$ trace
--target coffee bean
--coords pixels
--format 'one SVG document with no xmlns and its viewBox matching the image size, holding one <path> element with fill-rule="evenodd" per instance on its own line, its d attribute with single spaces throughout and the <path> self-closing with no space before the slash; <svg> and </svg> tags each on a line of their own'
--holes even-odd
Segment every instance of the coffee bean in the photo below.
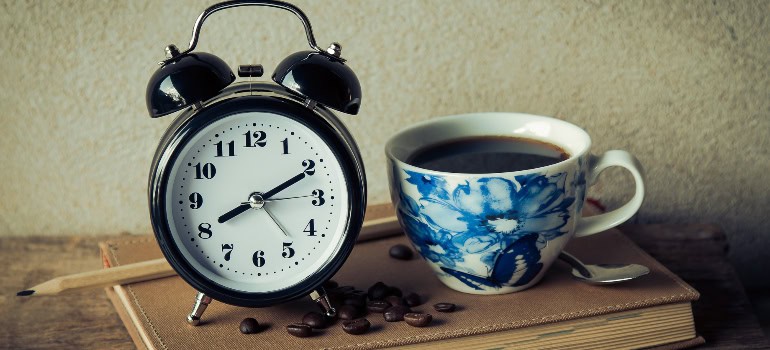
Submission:
<svg viewBox="0 0 770 350">
<path fill-rule="evenodd" d="M 392 296 L 396 296 L 400 297 L 404 295 L 403 294 L 401 290 L 399 288 L 395 287 L 389 287 L 387 294 L 387 295 Z"/>
<path fill-rule="evenodd" d="M 337 286 L 339 287 L 327 289 L 327 294 L 331 301 L 335 304 L 339 303 L 343 301 L 347 294 L 355 290 L 355 288 L 351 286 Z"/>
<path fill-rule="evenodd" d="M 366 291 L 358 290 L 359 289 L 355 289 L 351 291 L 346 293 L 345 294 L 346 297 L 361 297 L 365 299 L 368 295 Z"/>
<path fill-rule="evenodd" d="M 321 329 L 327 327 L 327 321 L 325 316 L 317 312 L 309 312 L 302 318 L 302 323 L 306 324 L 315 329 Z"/>
<path fill-rule="evenodd" d="M 383 314 L 384 318 L 387 322 L 395 322 L 403 320 L 405 314 L 412 311 L 408 307 L 399 305 L 389 307 Z"/>
<path fill-rule="evenodd" d="M 344 295 L 355 290 L 355 288 L 351 286 L 338 286 L 338 287 L 327 289 L 327 294 L 332 295 Z"/>
<path fill-rule="evenodd" d="M 433 306 L 436 311 L 443 312 L 454 312 L 456 308 L 456 305 L 452 303 L 438 303 L 434 305 Z"/>
<path fill-rule="evenodd" d="M 372 300 L 374 301 L 369 301 L 367 304 L 367 308 L 369 312 L 379 313 L 383 313 L 386 309 L 392 306 L 389 302 L 385 301 L 377 300 Z"/>
<path fill-rule="evenodd" d="M 384 300 L 394 306 L 397 305 L 405 305 L 404 299 L 398 296 L 392 295 L 391 296 L 387 296 Z"/>
<path fill-rule="evenodd" d="M 389 254 L 392 258 L 402 260 L 409 260 L 413 257 L 413 253 L 411 249 L 407 246 L 403 244 L 396 244 L 389 249 Z"/>
<path fill-rule="evenodd" d="M 350 295 L 345 298 L 343 302 L 344 305 L 351 305 L 359 309 L 366 307 L 366 295 L 361 294 L 363 295 Z"/>
<path fill-rule="evenodd" d="M 381 300 L 386 296 L 389 289 L 387 285 L 386 285 L 382 282 L 377 282 L 368 289 L 368 296 L 370 300 Z"/>
<path fill-rule="evenodd" d="M 433 319 L 431 314 L 421 313 L 406 313 L 403 317 L 405 322 L 410 325 L 416 327 L 424 327 L 431 323 L 432 319 Z"/>
<path fill-rule="evenodd" d="M 240 324 L 239 329 L 241 333 L 246 334 L 251 334 L 259 332 L 259 325 L 257 321 L 253 318 L 245 318 Z"/>
<path fill-rule="evenodd" d="M 287 332 L 291 335 L 298 337 L 307 337 L 311 336 L 313 332 L 311 326 L 303 323 L 293 323 L 286 326 Z"/>
<path fill-rule="evenodd" d="M 361 315 L 361 311 L 359 309 L 352 305 L 342 305 L 338 310 L 337 314 L 340 319 L 347 320 L 351 320 L 356 318 L 360 316 Z"/>
<path fill-rule="evenodd" d="M 405 304 L 410 307 L 418 306 L 422 304 L 422 301 L 419 295 L 415 293 L 408 293 L 404 298 Z"/>
<path fill-rule="evenodd" d="M 343 329 L 346 333 L 354 335 L 359 335 L 367 332 L 371 326 L 371 323 L 365 318 L 359 318 L 359 319 L 343 321 L 342 326 Z"/>
<path fill-rule="evenodd" d="M 329 289 L 337 288 L 339 286 L 337 282 L 333 280 L 327 280 L 323 285 L 324 288 L 328 290 Z"/>
</svg>

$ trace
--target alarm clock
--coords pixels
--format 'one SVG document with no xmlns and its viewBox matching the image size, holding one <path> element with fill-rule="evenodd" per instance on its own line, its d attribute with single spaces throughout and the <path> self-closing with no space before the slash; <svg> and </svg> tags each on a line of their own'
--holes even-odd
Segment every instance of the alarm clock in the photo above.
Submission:
<svg viewBox="0 0 770 350">
<path fill-rule="evenodd" d="M 146 100 L 150 116 L 155 118 L 181 111 L 163 135 L 152 162 L 148 190 L 151 223 L 161 251 L 175 271 L 198 292 L 193 309 L 187 319 L 190 324 L 198 325 L 208 304 L 213 300 L 244 307 L 265 307 L 310 295 L 330 317 L 336 314 L 322 286 L 341 266 L 350 254 L 361 228 L 366 206 L 366 180 L 360 153 L 350 133 L 330 109 L 349 114 L 357 114 L 361 103 L 361 89 L 357 77 L 340 56 L 342 47 L 335 42 L 325 51 L 316 45 L 309 20 L 299 8 L 285 2 L 265 0 L 244 1 L 221 2 L 208 8 L 197 18 L 188 50 L 180 52 L 173 44 L 166 48 L 167 57 L 148 82 Z M 204 19 L 216 11 L 239 6 L 266 6 L 291 11 L 302 21 L 311 50 L 291 54 L 277 66 L 270 82 L 253 80 L 264 73 L 261 65 L 240 65 L 236 73 L 245 81 L 236 82 L 236 76 L 224 61 L 213 54 L 194 51 Z"/>
</svg>

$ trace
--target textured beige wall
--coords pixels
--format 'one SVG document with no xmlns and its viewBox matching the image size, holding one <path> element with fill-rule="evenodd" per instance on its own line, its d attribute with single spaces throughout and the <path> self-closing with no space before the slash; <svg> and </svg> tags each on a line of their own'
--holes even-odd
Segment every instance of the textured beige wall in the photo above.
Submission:
<svg viewBox="0 0 770 350">
<path fill-rule="evenodd" d="M 343 54 L 361 79 L 364 95 L 360 116 L 343 116 L 360 144 L 367 167 L 371 202 L 388 200 L 383 151 L 385 138 L 405 125 L 437 116 L 476 111 L 517 111 L 556 116 L 582 126 L 595 137 L 595 152 L 621 147 L 636 154 L 648 170 L 648 198 L 637 219 L 642 222 L 715 222 L 729 232 L 733 258 L 748 285 L 758 284 L 761 271 L 752 264 L 769 265 L 770 236 L 764 221 L 770 208 L 770 74 L 770 1 L 314 1 L 296 1 L 311 19 L 320 45 L 339 40 L 343 45 Z M 2 2 L 0 13 L 0 194 L 0 235 L 29 235 L 150 233 L 145 189 L 152 152 L 171 117 L 153 120 L 147 116 L 144 99 L 145 84 L 169 42 L 185 48 L 195 18 L 211 1 L 168 2 L 131 0 L 125 1 L 66 1 Z M 199 50 L 215 53 L 232 65 L 261 62 L 269 73 L 286 54 L 307 48 L 301 25 L 291 14 L 273 9 L 248 8 L 218 12 L 205 24 Z M 629 196 L 628 176 L 621 171 L 609 171 L 591 193 L 613 206 Z"/>
</svg>

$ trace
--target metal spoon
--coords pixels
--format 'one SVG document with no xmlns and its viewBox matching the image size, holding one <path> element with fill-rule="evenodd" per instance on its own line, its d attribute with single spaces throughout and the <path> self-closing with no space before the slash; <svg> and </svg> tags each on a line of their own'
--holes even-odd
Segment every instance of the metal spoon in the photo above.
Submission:
<svg viewBox="0 0 770 350">
<path fill-rule="evenodd" d="M 642 276 L 648 274 L 650 270 L 645 266 L 637 264 L 605 264 L 591 265 L 585 264 L 569 253 L 562 251 L 559 256 L 560 259 L 573 267 L 572 273 L 573 277 L 586 283 L 601 285 L 618 283 L 634 279 Z"/>
</svg>

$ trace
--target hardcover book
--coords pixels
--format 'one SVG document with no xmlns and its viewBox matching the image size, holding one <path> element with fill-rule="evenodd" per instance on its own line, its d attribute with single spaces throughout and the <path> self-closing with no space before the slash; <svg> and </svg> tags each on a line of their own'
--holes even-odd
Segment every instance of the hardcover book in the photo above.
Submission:
<svg viewBox="0 0 770 350">
<path fill-rule="evenodd" d="M 185 322 L 197 292 L 177 276 L 107 288 L 107 292 L 138 348 L 151 349 L 206 349 L 220 347 L 231 349 L 369 349 L 391 347 L 406 348 L 509 349 L 627 349 L 657 347 L 669 349 L 684 348 L 704 343 L 695 333 L 691 304 L 699 295 L 695 290 L 647 254 L 616 229 L 596 235 L 572 240 L 566 249 L 587 263 L 637 263 L 649 266 L 651 273 L 636 280 L 609 286 L 596 286 L 574 280 L 567 264 L 555 263 L 538 285 L 525 291 L 502 295 L 474 295 L 457 292 L 444 286 L 417 254 L 409 261 L 392 259 L 388 253 L 390 247 L 397 243 L 409 244 L 403 233 L 385 237 L 362 237 L 345 264 L 333 279 L 341 285 L 348 285 L 364 290 L 378 281 L 422 296 L 423 304 L 412 309 L 432 314 L 435 320 L 427 327 L 417 328 L 402 322 L 386 322 L 381 314 L 369 313 L 366 317 L 372 324 L 370 331 L 362 335 L 345 334 L 339 321 L 307 338 L 296 338 L 287 333 L 285 326 L 302 320 L 303 314 L 319 309 L 309 298 L 262 309 L 241 308 L 214 301 L 209 306 L 200 325 L 194 328 Z M 163 257 L 154 236 L 127 237 L 103 242 L 101 247 L 106 268 Z M 260 333 L 246 335 L 239 332 L 238 325 L 246 317 L 254 317 L 264 327 Z M 368 209 L 367 220 L 393 215 L 392 206 L 380 205 Z M 455 303 L 459 308 L 453 313 L 436 312 L 432 305 L 440 302 Z"/>
</svg>

